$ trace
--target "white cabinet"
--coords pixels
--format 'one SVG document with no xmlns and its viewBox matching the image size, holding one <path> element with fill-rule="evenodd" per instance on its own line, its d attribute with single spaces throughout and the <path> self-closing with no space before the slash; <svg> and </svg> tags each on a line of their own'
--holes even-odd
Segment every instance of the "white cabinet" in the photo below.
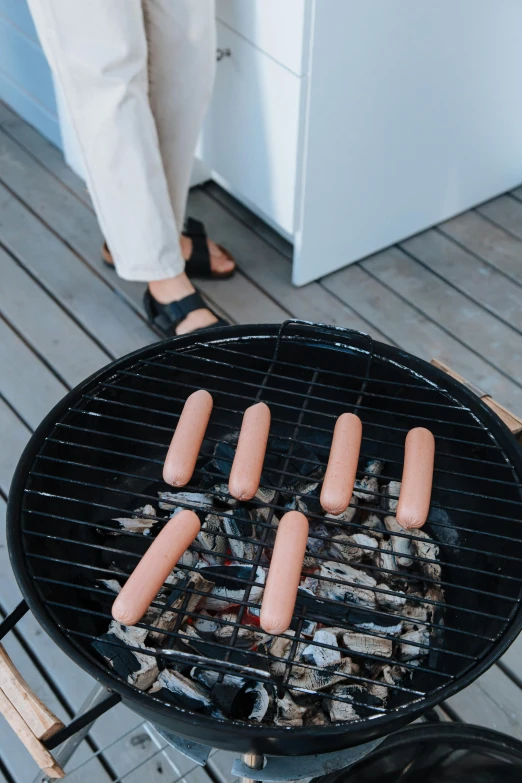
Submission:
<svg viewBox="0 0 522 783">
<path fill-rule="evenodd" d="M 522 3 L 518 0 L 439 0 L 435 3 L 400 0 L 217 0 L 219 46 L 230 48 L 231 56 L 219 62 L 216 90 L 203 138 L 203 159 L 221 183 L 295 242 L 293 282 L 300 285 L 359 259 L 522 183 L 522 101 L 517 99 L 522 81 Z"/>
<path fill-rule="evenodd" d="M 223 182 L 260 213 L 290 236 L 294 232 L 294 209 L 299 132 L 299 116 L 301 79 L 240 35 L 218 21 L 218 47 L 230 49 L 232 55 L 219 61 L 213 99 L 199 151 L 204 162 Z"/>
</svg>

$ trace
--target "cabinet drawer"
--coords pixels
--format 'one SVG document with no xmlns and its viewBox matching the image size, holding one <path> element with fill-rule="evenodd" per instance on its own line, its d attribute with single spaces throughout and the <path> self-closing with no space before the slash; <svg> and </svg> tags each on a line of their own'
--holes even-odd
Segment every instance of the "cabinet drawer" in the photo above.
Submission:
<svg viewBox="0 0 522 783">
<path fill-rule="evenodd" d="M 212 103 L 206 121 L 200 149 L 202 161 L 241 197 L 289 234 L 294 232 L 294 206 L 299 126 L 299 108 L 302 79 L 293 74 L 224 26 L 218 23 L 218 46 L 231 49 L 231 55 L 218 62 L 216 81 Z"/>
<path fill-rule="evenodd" d="M 217 0 L 216 7 L 217 18 L 298 75 L 304 74 L 304 44 L 307 11 L 310 0 Z"/>
</svg>

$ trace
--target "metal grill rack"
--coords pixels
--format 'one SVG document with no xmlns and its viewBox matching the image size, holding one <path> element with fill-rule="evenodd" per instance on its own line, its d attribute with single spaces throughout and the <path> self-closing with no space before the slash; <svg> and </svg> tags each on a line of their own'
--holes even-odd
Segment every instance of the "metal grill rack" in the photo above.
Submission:
<svg viewBox="0 0 522 783">
<path fill-rule="evenodd" d="M 209 642 L 207 655 L 183 653 L 171 645 L 187 638 L 180 628 L 183 617 L 199 618 L 201 613 L 186 611 L 191 594 L 206 595 L 190 586 L 191 567 L 181 566 L 187 575 L 184 600 L 175 629 L 166 633 L 170 642 L 150 654 L 207 667 L 221 673 L 247 673 L 251 679 L 269 680 L 266 650 L 250 651 L 247 664 L 238 659 L 236 645 L 239 628 L 254 627 L 251 595 L 263 550 L 271 547 L 267 539 L 272 515 L 282 515 L 281 493 L 297 495 L 290 486 L 312 460 L 301 449 L 311 449 L 325 468 L 334 421 L 341 412 L 356 411 L 363 421 L 362 458 L 382 458 L 387 466 L 382 479 L 400 480 L 404 439 L 411 426 L 425 426 L 433 431 L 437 444 L 431 517 L 426 528 L 441 547 L 442 579 L 431 581 L 444 591 L 445 601 L 416 598 L 440 611 L 438 618 L 426 623 L 436 634 L 426 647 L 429 654 L 421 665 L 400 664 L 414 675 L 406 683 L 388 684 L 390 698 L 387 707 L 363 705 L 377 716 L 402 710 L 450 687 L 486 658 L 519 609 L 522 575 L 518 545 L 522 505 L 521 484 L 514 467 L 492 431 L 448 390 L 409 367 L 376 352 L 368 336 L 300 322 L 286 322 L 276 335 L 253 334 L 248 338 L 193 343 L 186 349 L 172 350 L 162 344 L 120 364 L 110 374 L 88 383 L 50 430 L 31 468 L 24 492 L 22 523 L 24 558 L 44 609 L 68 641 L 98 668 L 103 664 L 93 656 L 90 644 L 112 617 L 96 603 L 111 600 L 114 594 L 90 583 L 95 577 L 121 577 L 103 561 L 109 549 L 91 537 L 106 518 L 127 515 L 137 506 L 158 501 L 150 487 L 159 482 L 165 451 L 188 393 L 204 387 L 214 396 L 214 410 L 207 442 L 214 446 L 239 428 L 245 407 L 262 399 L 271 407 L 273 425 L 266 456 L 283 459 L 283 465 L 270 471 L 273 480 L 262 486 L 276 491 L 268 519 L 255 525 L 264 532 L 252 541 L 256 557 L 242 562 L 251 568 L 246 578 L 230 577 L 244 589 L 236 621 L 217 620 L 233 629 L 226 643 Z M 323 598 L 320 607 L 297 602 L 295 617 L 297 623 L 289 658 L 275 659 L 286 665 L 283 683 L 288 685 L 300 643 L 310 641 L 302 636 L 303 624 L 311 619 L 328 624 L 339 605 Z M 379 492 L 372 493 L 371 512 L 384 517 L 384 496 Z M 398 611 L 375 609 L 376 616 L 405 620 Z M 130 545 L 117 553 L 137 562 L 140 556 Z M 374 564 L 366 567 L 377 580 L 388 571 Z M 344 522 L 347 532 L 363 531 L 360 522 Z M 199 491 L 198 473 L 186 491 Z M 121 533 L 130 544 L 142 534 Z M 416 531 L 390 534 L 416 539 Z M 299 667 L 320 671 L 319 667 L 299 661 Z M 351 674 L 350 681 L 370 682 L 366 678 Z M 368 635 L 389 638 L 387 634 L 365 631 Z M 138 627 L 154 630 L 156 626 L 139 623 Z"/>
</svg>

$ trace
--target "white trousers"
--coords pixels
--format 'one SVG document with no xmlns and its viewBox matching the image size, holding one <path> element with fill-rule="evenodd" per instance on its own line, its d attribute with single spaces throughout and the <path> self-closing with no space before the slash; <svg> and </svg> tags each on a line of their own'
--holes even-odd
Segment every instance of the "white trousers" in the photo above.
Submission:
<svg viewBox="0 0 522 783">
<path fill-rule="evenodd" d="M 195 147 L 213 85 L 215 65 L 215 37 L 214 0 L 28 0 L 42 44 L 62 93 L 80 145 L 89 188 L 99 222 L 113 256 L 118 274 L 129 280 L 153 281 L 177 275 L 185 269 L 178 240 L 182 230 Z"/>
</svg>

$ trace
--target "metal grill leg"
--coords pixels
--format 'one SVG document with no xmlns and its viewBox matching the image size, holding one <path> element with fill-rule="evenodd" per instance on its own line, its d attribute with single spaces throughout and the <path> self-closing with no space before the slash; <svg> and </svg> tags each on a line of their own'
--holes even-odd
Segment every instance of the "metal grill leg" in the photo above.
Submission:
<svg viewBox="0 0 522 783">
<path fill-rule="evenodd" d="M 245 754 L 241 756 L 241 760 L 246 767 L 250 768 L 254 772 L 263 769 L 264 763 L 264 755 L 249 754 Z M 239 783 L 256 783 L 256 779 L 248 777 L 239 778 Z"/>
<path fill-rule="evenodd" d="M 57 751 L 54 756 L 59 765 L 63 768 L 71 758 L 92 727 L 95 721 L 93 721 L 84 727 L 64 741 Z M 74 717 L 74 719 L 85 713 L 102 702 L 107 698 L 107 689 L 103 686 L 97 684 L 90 693 Z M 39 773 L 32 783 L 48 783 L 49 779 L 44 773 Z"/>
</svg>

